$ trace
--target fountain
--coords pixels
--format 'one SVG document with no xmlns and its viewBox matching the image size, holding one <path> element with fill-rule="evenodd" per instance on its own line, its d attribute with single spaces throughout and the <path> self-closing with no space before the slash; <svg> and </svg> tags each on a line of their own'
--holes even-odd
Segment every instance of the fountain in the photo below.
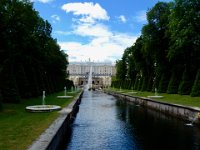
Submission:
<svg viewBox="0 0 200 150">
<path fill-rule="evenodd" d="M 193 124 L 199 117 L 199 113 L 198 113 L 194 115 L 195 116 L 190 118 L 191 122 L 190 123 L 186 123 L 185 126 L 193 126 Z"/>
<path fill-rule="evenodd" d="M 116 92 L 122 93 L 125 91 L 122 91 L 121 85 L 119 91 Z"/>
<path fill-rule="evenodd" d="M 86 88 L 87 90 L 91 90 L 92 88 L 92 66 L 91 64 L 90 69 L 88 79 L 88 84 L 87 82 Z"/>
<path fill-rule="evenodd" d="M 157 91 L 156 84 L 156 75 L 155 76 L 154 79 L 155 88 L 155 92 L 154 96 L 146 96 L 149 98 L 163 98 L 163 96 L 159 96 Z M 154 65 L 155 69 L 155 73 L 156 74 L 156 70 L 157 65 L 155 61 Z"/>
<path fill-rule="evenodd" d="M 42 105 L 38 105 L 28 106 L 26 108 L 27 111 L 32 112 L 49 112 L 57 110 L 60 110 L 62 108 L 60 106 L 54 105 L 46 105 L 45 102 L 46 104 L 45 100 L 46 96 L 45 95 L 45 91 L 43 91 L 42 101 Z"/>
<path fill-rule="evenodd" d="M 65 98 L 63 99 L 68 98 L 72 98 L 74 96 L 70 96 L 66 95 L 66 85 L 64 88 L 64 96 L 57 96 L 57 98 Z"/>
<path fill-rule="evenodd" d="M 130 92 L 127 93 L 129 94 L 135 94 L 139 93 L 134 91 L 134 87 L 130 88 L 133 90 Z"/>
<path fill-rule="evenodd" d="M 72 85 L 71 90 L 71 91 L 67 93 L 76 93 L 78 90 L 76 86 L 73 87 Z"/>
<path fill-rule="evenodd" d="M 157 90 L 157 88 L 155 88 L 155 95 L 153 96 L 146 96 L 149 98 L 163 98 L 165 96 L 159 96 Z"/>
</svg>

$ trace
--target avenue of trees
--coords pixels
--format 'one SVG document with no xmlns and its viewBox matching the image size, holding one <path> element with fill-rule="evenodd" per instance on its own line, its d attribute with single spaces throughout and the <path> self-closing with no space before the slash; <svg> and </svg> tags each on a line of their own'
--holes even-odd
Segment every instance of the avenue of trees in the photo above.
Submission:
<svg viewBox="0 0 200 150">
<path fill-rule="evenodd" d="M 148 23 L 143 26 L 141 35 L 131 47 L 126 48 L 121 59 L 116 62 L 117 73 L 116 76 L 116 80 L 112 82 L 112 86 L 143 91 L 153 91 L 156 87 L 160 93 L 169 93 L 196 96 L 200 96 L 200 0 L 176 0 L 173 2 L 167 3 L 163 2 L 159 2 L 147 12 L 147 17 Z"/>
<path fill-rule="evenodd" d="M 66 59 L 66 55 L 60 48 L 56 40 L 51 37 L 52 29 L 50 23 L 40 17 L 37 11 L 34 10 L 31 2 L 27 0 L 0 0 L 0 108 L 2 107 L 1 104 L 3 102 L 19 103 L 21 98 L 28 98 L 32 97 L 41 96 L 44 89 L 47 94 L 62 90 L 66 81 L 66 65 L 69 63 Z"/>
</svg>

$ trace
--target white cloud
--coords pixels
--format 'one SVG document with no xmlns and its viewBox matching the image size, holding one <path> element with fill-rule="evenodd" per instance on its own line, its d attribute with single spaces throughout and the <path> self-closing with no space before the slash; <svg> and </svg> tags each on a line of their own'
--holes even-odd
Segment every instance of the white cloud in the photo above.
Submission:
<svg viewBox="0 0 200 150">
<path fill-rule="evenodd" d="M 71 32 L 63 31 L 56 31 L 53 33 L 60 35 L 71 35 L 72 33 Z"/>
<path fill-rule="evenodd" d="M 126 23 L 127 20 L 126 19 L 124 15 L 121 15 L 118 17 L 119 19 L 122 23 Z"/>
<path fill-rule="evenodd" d="M 74 35 L 89 39 L 89 42 L 84 44 L 77 42 L 58 42 L 62 49 L 66 51 L 69 56 L 69 61 L 82 61 L 90 59 L 92 60 L 99 61 L 109 60 L 113 62 L 121 58 L 123 53 L 126 48 L 130 46 L 134 43 L 138 36 L 139 35 L 131 35 L 112 31 L 108 26 L 99 22 L 101 20 L 109 20 L 109 16 L 107 14 L 106 10 L 102 8 L 99 4 L 87 3 L 69 3 L 62 6 L 62 9 L 66 11 L 67 13 L 72 12 L 74 16 L 73 20 L 72 31 L 69 32 L 57 31 L 57 34 L 66 34 Z M 117 18 L 122 22 L 126 22 L 125 16 L 122 15 Z"/>
<path fill-rule="evenodd" d="M 96 20 L 109 20 L 109 16 L 107 14 L 106 10 L 101 7 L 98 3 L 95 4 L 91 2 L 86 2 L 82 3 L 68 3 L 63 5 L 62 8 L 64 10 L 68 13 L 70 12 L 74 13 L 72 14 L 76 16 L 81 16 L 80 20 L 81 22 L 90 23 L 95 23 Z"/>
<path fill-rule="evenodd" d="M 55 0 L 31 0 L 32 2 L 36 2 L 47 3 L 54 1 Z"/>
<path fill-rule="evenodd" d="M 61 49 L 66 50 L 66 51 L 69 56 L 69 61 L 77 61 L 88 60 L 89 57 L 91 60 L 100 61 L 109 60 L 113 62 L 117 61 L 116 60 L 116 58 L 120 59 L 124 51 L 127 47 L 132 45 L 135 41 L 138 36 L 134 36 L 123 34 L 117 33 L 110 36 L 104 37 L 97 37 L 93 38 L 90 42 L 86 44 L 82 44 L 77 42 L 59 42 L 59 44 L 61 47 Z"/>
<path fill-rule="evenodd" d="M 60 21 L 60 17 L 57 15 L 52 15 L 51 18 L 53 19 L 53 23 L 59 22 Z"/>
<path fill-rule="evenodd" d="M 59 42 L 59 44 L 61 47 L 61 49 L 68 51 L 80 49 L 82 45 L 81 43 L 75 42 Z"/>
<path fill-rule="evenodd" d="M 82 36 L 100 37 L 105 36 L 111 36 L 112 34 L 108 29 L 107 27 L 101 24 L 97 24 L 93 25 L 89 24 L 80 24 L 75 26 L 74 27 L 74 32 L 73 30 L 74 34 L 76 34 Z"/>
<path fill-rule="evenodd" d="M 136 21 L 139 22 L 146 22 L 147 21 L 146 12 L 147 11 L 144 10 L 137 12 L 136 16 L 137 14 L 136 18 Z"/>
</svg>

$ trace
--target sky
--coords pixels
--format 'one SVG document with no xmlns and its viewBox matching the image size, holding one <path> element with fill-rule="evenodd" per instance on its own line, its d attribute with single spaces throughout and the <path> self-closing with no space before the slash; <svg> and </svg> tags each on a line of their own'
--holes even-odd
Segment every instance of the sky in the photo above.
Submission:
<svg viewBox="0 0 200 150">
<path fill-rule="evenodd" d="M 159 0 L 89 0 L 91 1 L 85 0 L 32 0 L 34 3 L 34 9 L 39 12 L 39 15 L 44 19 L 49 21 L 52 27 L 52 37 L 56 39 L 62 50 L 63 50 L 68 54 L 68 58 L 69 62 L 74 62 L 87 61 L 89 60 L 97 62 L 115 62 L 122 57 L 124 50 L 128 47 L 132 46 L 136 40 L 141 34 L 141 29 L 147 22 L 146 16 L 146 12 L 156 4 Z M 172 0 L 161 0 L 159 1 L 168 2 Z"/>
</svg>

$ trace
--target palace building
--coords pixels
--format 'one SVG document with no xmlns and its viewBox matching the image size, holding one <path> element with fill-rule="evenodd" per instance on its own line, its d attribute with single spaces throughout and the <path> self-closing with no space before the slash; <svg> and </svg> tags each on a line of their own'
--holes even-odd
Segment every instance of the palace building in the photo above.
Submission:
<svg viewBox="0 0 200 150">
<path fill-rule="evenodd" d="M 106 87 L 111 86 L 111 80 L 112 76 L 115 76 L 116 72 L 115 66 L 113 64 L 109 63 L 105 63 L 101 62 L 102 63 L 97 62 L 93 62 L 87 61 L 89 62 L 73 62 L 69 63 L 67 70 L 67 72 L 69 75 L 69 79 L 73 81 L 75 86 L 83 86 L 87 84 L 88 82 L 88 77 L 91 69 L 92 71 L 92 85 L 97 88 L 101 87 L 102 88 Z"/>
</svg>

